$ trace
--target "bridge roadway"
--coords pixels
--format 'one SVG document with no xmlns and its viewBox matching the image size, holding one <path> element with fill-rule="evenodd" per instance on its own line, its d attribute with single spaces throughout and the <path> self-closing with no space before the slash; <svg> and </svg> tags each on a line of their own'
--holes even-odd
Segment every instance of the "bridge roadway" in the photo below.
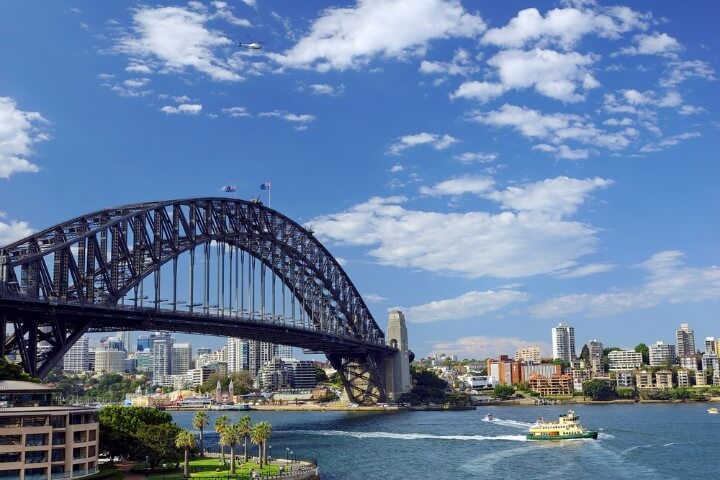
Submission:
<svg viewBox="0 0 720 480">
<path fill-rule="evenodd" d="M 317 326 L 312 327 L 295 325 L 273 320 L 268 314 L 265 319 L 215 314 L 192 313 L 152 307 L 140 307 L 116 305 L 80 304 L 23 300 L 24 299 L 0 298 L 0 310 L 8 318 L 35 319 L 39 325 L 52 323 L 56 321 L 90 331 L 172 331 L 181 333 L 248 338 L 268 342 L 285 344 L 331 355 L 351 356 L 380 355 L 390 355 L 398 350 L 385 344 L 381 337 L 374 343 L 358 339 L 351 333 L 328 333 Z"/>
</svg>

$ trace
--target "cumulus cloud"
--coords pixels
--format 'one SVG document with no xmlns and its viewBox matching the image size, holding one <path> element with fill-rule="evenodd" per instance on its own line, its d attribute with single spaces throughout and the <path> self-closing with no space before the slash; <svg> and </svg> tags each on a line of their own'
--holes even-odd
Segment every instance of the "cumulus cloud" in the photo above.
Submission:
<svg viewBox="0 0 720 480">
<path fill-rule="evenodd" d="M 316 117 L 310 114 L 298 114 L 292 113 L 282 110 L 276 110 L 268 112 L 260 112 L 259 117 L 276 118 L 295 124 L 295 130 L 306 130 L 309 124 L 314 121 Z"/>
<path fill-rule="evenodd" d="M 556 297 L 532 307 L 531 311 L 535 316 L 547 318 L 580 315 L 595 317 L 648 308 L 667 303 L 687 303 L 719 300 L 720 296 L 720 270 L 717 266 L 703 267 L 690 267 L 685 265 L 683 251 L 663 251 L 656 254 L 638 266 L 647 273 L 644 283 L 634 288 L 623 290 L 615 290 L 597 294 L 589 293 L 566 295 Z"/>
<path fill-rule="evenodd" d="M 248 117 L 251 116 L 245 107 L 237 106 L 233 106 L 235 107 L 222 108 L 222 112 L 231 117 L 236 118 Z"/>
<path fill-rule="evenodd" d="M 419 70 L 423 74 L 447 76 L 467 76 L 479 70 L 478 66 L 474 64 L 470 55 L 467 50 L 460 48 L 455 53 L 450 62 L 442 62 L 423 60 L 420 65 Z"/>
<path fill-rule="evenodd" d="M 379 56 L 387 58 L 403 58 L 422 53 L 431 40 L 458 37 L 474 37 L 486 30 L 482 18 L 465 11 L 459 0 L 359 0 L 354 7 L 335 7 L 324 10 L 318 19 L 314 21 L 308 34 L 282 55 L 270 56 L 283 66 L 302 68 L 313 68 L 320 71 L 357 69 Z"/>
<path fill-rule="evenodd" d="M 309 89 L 312 93 L 317 95 L 338 96 L 343 95 L 345 88 L 344 84 L 342 84 L 335 86 L 328 84 L 309 84 Z"/>
<path fill-rule="evenodd" d="M 434 133 L 420 132 L 422 133 L 416 134 L 408 135 L 397 138 L 395 142 L 388 147 L 388 153 L 395 155 L 399 155 L 404 150 L 413 147 L 423 145 L 429 145 L 438 150 L 443 150 L 458 142 L 458 140 L 450 135 L 446 134 L 442 135 Z"/>
<path fill-rule="evenodd" d="M 482 38 L 482 43 L 507 48 L 515 48 L 522 47 L 531 42 L 537 42 L 543 44 L 554 44 L 567 49 L 572 47 L 585 35 L 593 33 L 606 38 L 618 38 L 622 33 L 635 29 L 646 29 L 650 18 L 649 15 L 636 12 L 627 7 L 614 7 L 603 9 L 584 9 L 572 7 L 549 10 L 544 17 L 535 7 L 522 10 L 504 26 L 487 30 Z"/>
<path fill-rule="evenodd" d="M 36 143 L 49 139 L 48 135 L 42 130 L 41 125 L 46 124 L 47 120 L 38 112 L 23 111 L 17 108 L 16 101 L 9 97 L 0 97 L 0 178 L 8 178 L 14 174 L 24 172 L 37 172 L 40 168 L 28 159 L 34 155 L 33 147 Z"/>
<path fill-rule="evenodd" d="M 494 152 L 490 153 L 486 152 L 464 152 L 464 153 L 452 156 L 454 159 L 462 163 L 468 164 L 475 163 L 487 163 L 495 161 L 498 157 L 498 154 Z"/>
<path fill-rule="evenodd" d="M 163 70 L 182 72 L 190 68 L 205 74 L 217 81 L 238 81 L 243 78 L 233 69 L 228 60 L 218 55 L 218 50 L 233 43 L 220 32 L 209 28 L 207 24 L 215 17 L 206 11 L 201 4 L 195 8 L 191 4 L 187 8 L 177 7 L 138 7 L 133 12 L 133 24 L 130 31 L 124 34 L 116 41 L 114 51 L 129 55 L 135 60 L 143 60 L 143 65 L 156 63 L 160 64 Z M 231 17 L 221 13 L 222 9 L 215 12 L 227 20 Z"/>
<path fill-rule="evenodd" d="M 590 225 L 570 219 L 569 214 L 577 209 L 591 191 L 604 186 L 602 179 L 587 179 L 579 185 L 571 181 L 557 181 L 549 185 L 569 191 L 563 194 L 534 184 L 523 186 L 521 191 L 511 194 L 508 190 L 493 194 L 489 192 L 484 195 L 501 203 L 501 207 L 510 210 L 497 213 L 475 211 L 449 213 L 417 210 L 404 207 L 407 199 L 403 197 L 374 197 L 347 210 L 314 218 L 309 222 L 318 237 L 337 244 L 369 248 L 368 253 L 381 264 L 470 277 L 489 276 L 503 278 L 515 278 L 553 272 L 570 268 L 575 265 L 578 258 L 595 251 L 597 230 Z"/>
<path fill-rule="evenodd" d="M 682 48 L 679 42 L 674 38 L 664 33 L 655 32 L 649 35 L 645 34 L 636 35 L 634 38 L 634 46 L 621 49 L 619 53 L 629 55 L 652 55 L 675 56 Z"/>
<path fill-rule="evenodd" d="M 30 228 L 28 222 L 14 220 L 4 221 L 7 213 L 0 211 L 0 246 L 4 246 L 33 234 L 34 230 Z"/>
<path fill-rule="evenodd" d="M 508 289 L 498 289 L 500 290 L 476 291 L 471 291 L 454 298 L 434 301 L 422 305 L 407 307 L 394 307 L 388 310 L 402 310 L 409 322 L 414 323 L 426 323 L 438 321 L 461 320 L 478 317 L 501 309 L 506 306 L 515 303 L 527 301 L 527 294 L 518 290 Z"/>
<path fill-rule="evenodd" d="M 507 354 L 513 354 L 519 347 L 530 345 L 539 345 L 542 353 L 548 354 L 552 351 L 550 345 L 546 342 L 535 340 L 529 340 L 516 337 L 467 336 L 452 340 L 441 340 L 432 344 L 432 353 L 444 353 L 450 355 L 456 355 L 460 358 L 474 358 L 478 359 L 487 358 L 496 358 L 500 355 Z"/>
<path fill-rule="evenodd" d="M 424 186 L 420 188 L 420 193 L 429 196 L 441 196 L 448 195 L 457 196 L 468 193 L 477 195 L 488 191 L 494 186 L 494 179 L 485 176 L 468 175 L 443 181 L 431 187 Z"/>
<path fill-rule="evenodd" d="M 163 106 L 160 111 L 169 115 L 179 114 L 196 115 L 202 111 L 202 104 L 180 104 L 176 106 L 170 105 Z"/>
<path fill-rule="evenodd" d="M 669 88 L 674 87 L 691 78 L 698 78 L 710 81 L 716 80 L 715 72 L 708 62 L 699 60 L 693 60 L 689 61 L 675 61 L 669 63 L 669 71 L 667 77 L 660 80 L 661 86 Z"/>
<path fill-rule="evenodd" d="M 545 114 L 537 110 L 513 105 L 505 104 L 500 109 L 487 112 L 471 112 L 468 116 L 468 120 L 491 126 L 512 128 L 527 138 L 535 140 L 548 140 L 551 144 L 541 144 L 534 146 L 537 150 L 555 153 L 566 158 L 575 159 L 585 158 L 589 152 L 574 150 L 567 146 L 567 142 L 571 141 L 590 146 L 612 150 L 620 150 L 630 146 L 632 139 L 639 133 L 635 129 L 629 128 L 616 132 L 611 132 L 598 127 L 582 116 L 574 114 L 558 113 Z"/>
<path fill-rule="evenodd" d="M 486 62 L 495 69 L 499 82 L 475 81 L 462 83 L 450 98 L 464 98 L 475 99 L 485 102 L 510 90 L 533 88 L 542 95 L 566 102 L 576 102 L 584 100 L 584 96 L 576 92 L 578 86 L 586 90 L 598 87 L 599 83 L 587 69 L 596 61 L 594 55 L 582 55 L 576 52 L 561 53 L 552 50 L 536 48 L 528 51 L 514 49 L 501 51 Z"/>
</svg>

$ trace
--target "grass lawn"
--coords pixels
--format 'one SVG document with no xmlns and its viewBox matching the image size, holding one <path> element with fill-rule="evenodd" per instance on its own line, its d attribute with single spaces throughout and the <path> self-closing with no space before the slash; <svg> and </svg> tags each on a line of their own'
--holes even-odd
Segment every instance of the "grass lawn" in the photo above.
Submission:
<svg viewBox="0 0 720 480">
<path fill-rule="evenodd" d="M 226 466 L 222 466 L 221 459 L 212 457 L 201 458 L 199 457 L 190 459 L 190 478 L 227 477 L 229 473 L 229 461 Z M 252 469 L 264 474 L 275 474 L 279 473 L 279 466 L 275 465 L 264 465 L 261 471 L 258 463 L 248 462 L 249 463 L 236 464 L 236 475 L 241 476 L 249 476 Z M 182 461 L 179 470 L 175 472 L 163 472 L 147 475 L 148 480 L 173 480 L 182 478 L 183 466 Z"/>
</svg>

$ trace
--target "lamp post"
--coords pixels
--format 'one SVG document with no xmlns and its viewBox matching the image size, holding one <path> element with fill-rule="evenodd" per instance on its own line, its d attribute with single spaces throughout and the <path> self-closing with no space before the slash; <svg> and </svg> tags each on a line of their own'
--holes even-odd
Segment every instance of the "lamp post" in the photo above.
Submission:
<svg viewBox="0 0 720 480">
<path fill-rule="evenodd" d="M 272 447 L 270 444 L 268 447 L 269 451 L 268 460 L 271 461 L 272 459 Z"/>
<path fill-rule="evenodd" d="M 286 447 L 286 464 L 289 460 L 289 454 L 290 450 L 289 447 Z"/>
</svg>

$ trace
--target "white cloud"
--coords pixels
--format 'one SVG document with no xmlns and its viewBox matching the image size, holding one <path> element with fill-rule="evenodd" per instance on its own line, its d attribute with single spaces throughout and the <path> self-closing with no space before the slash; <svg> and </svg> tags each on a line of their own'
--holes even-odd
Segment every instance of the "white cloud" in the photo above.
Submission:
<svg viewBox="0 0 720 480">
<path fill-rule="evenodd" d="M 679 109 L 679 114 L 684 115 L 691 115 L 705 113 L 708 111 L 705 108 L 691 105 L 684 105 Z"/>
<path fill-rule="evenodd" d="M 134 10 L 132 32 L 121 36 L 114 47 L 115 51 L 129 55 L 134 59 L 141 59 L 151 63 L 159 62 L 166 71 L 184 71 L 191 68 L 208 75 L 215 81 L 237 81 L 243 78 L 232 69 L 227 60 L 217 56 L 216 50 L 234 43 L 218 31 L 209 29 L 206 25 L 213 17 L 203 10 L 197 11 L 190 8 L 172 7 L 141 7 Z"/>
<path fill-rule="evenodd" d="M 336 87 L 328 84 L 310 84 L 309 88 L 312 93 L 317 95 L 338 96 L 343 95 L 345 87 L 343 83 Z"/>
<path fill-rule="evenodd" d="M 239 18 L 235 16 L 232 10 L 225 1 L 213 1 L 212 4 L 215 7 L 216 11 L 212 16 L 213 19 L 218 18 L 222 19 L 235 26 L 246 27 L 252 27 L 252 24 L 247 19 Z"/>
<path fill-rule="evenodd" d="M 555 275 L 559 278 L 566 279 L 580 278 L 613 270 L 616 266 L 610 263 L 593 263 L 580 266 L 574 268 L 559 272 Z"/>
<path fill-rule="evenodd" d="M 429 196 L 441 196 L 448 195 L 457 196 L 468 193 L 479 195 L 488 191 L 494 186 L 494 179 L 485 176 L 467 175 L 443 181 L 431 187 L 424 186 L 420 188 L 420 193 Z"/>
<path fill-rule="evenodd" d="M 578 85 L 585 89 L 596 88 L 599 84 L 587 69 L 596 61 L 594 55 L 582 55 L 576 52 L 561 53 L 551 50 L 537 48 L 529 51 L 515 50 L 504 50 L 490 58 L 486 63 L 496 69 L 499 83 L 473 81 L 464 83 L 452 94 L 450 98 L 473 98 L 485 102 L 510 90 L 532 88 L 543 95 L 566 102 L 576 102 L 584 100 L 584 96 L 575 92 Z"/>
<path fill-rule="evenodd" d="M 5 212 L 0 211 L 0 246 L 4 246 L 33 234 L 34 230 L 30 228 L 28 223 L 24 221 L 11 220 L 8 222 L 1 221 L 6 218 Z"/>
<path fill-rule="evenodd" d="M 448 76 L 466 76 L 476 72 L 480 69 L 474 64 L 467 50 L 460 48 L 455 53 L 451 62 L 436 62 L 424 60 L 420 63 L 419 71 L 424 74 L 430 74 Z"/>
<path fill-rule="evenodd" d="M 698 268 L 685 266 L 684 253 L 677 251 L 663 251 L 656 254 L 638 266 L 647 272 L 644 283 L 637 287 L 625 290 L 615 290 L 597 294 L 576 294 L 560 296 L 532 307 L 530 312 L 539 317 L 561 317 L 571 315 L 582 315 L 593 317 L 608 315 L 652 307 L 668 303 L 684 303 L 720 300 L 720 269 L 716 266 Z"/>
<path fill-rule="evenodd" d="M 555 153 L 558 158 L 569 160 L 581 160 L 586 159 L 590 156 L 590 151 L 586 149 L 572 149 L 564 144 L 557 145 L 537 144 L 532 147 L 533 150 L 541 151 L 547 153 Z"/>
<path fill-rule="evenodd" d="M 549 344 L 543 341 L 522 339 L 517 337 L 466 336 L 453 340 L 443 340 L 433 343 L 431 353 L 444 353 L 448 355 L 456 355 L 460 358 L 473 358 L 477 359 L 492 358 L 496 358 L 500 355 L 513 355 L 518 348 L 529 345 L 538 345 L 545 354 L 549 354 L 552 350 Z"/>
<path fill-rule="evenodd" d="M 584 158 L 585 152 L 581 151 L 574 151 L 567 147 L 566 142 L 573 141 L 583 144 L 611 150 L 620 150 L 630 145 L 632 138 L 637 135 L 637 130 L 630 128 L 617 132 L 609 132 L 597 127 L 580 115 L 561 113 L 544 114 L 536 110 L 513 105 L 505 104 L 498 110 L 486 112 L 473 112 L 467 117 L 472 121 L 498 127 L 511 127 L 526 137 L 536 140 L 547 140 L 554 145 L 535 146 L 539 150 L 559 153 L 571 158 Z"/>
<path fill-rule="evenodd" d="M 125 69 L 126 72 L 131 73 L 150 74 L 154 72 L 148 65 L 136 63 L 130 63 Z"/>
<path fill-rule="evenodd" d="M 390 168 L 390 172 L 393 173 L 398 173 L 403 171 L 404 169 L 405 168 L 401 165 L 399 164 L 395 164 Z"/>
<path fill-rule="evenodd" d="M 291 123 L 295 124 L 295 130 L 306 130 L 309 124 L 314 121 L 316 117 L 310 114 L 296 114 L 281 110 L 276 110 L 268 112 L 261 112 L 258 116 L 269 118 L 278 118 Z"/>
<path fill-rule="evenodd" d="M 497 202 L 504 208 L 516 211 L 531 211 L 540 212 L 560 218 L 575 213 L 593 191 L 611 186 L 614 181 L 601 178 L 578 179 L 562 176 L 518 186 L 511 186 L 501 191 L 488 192 L 485 196 Z"/>
<path fill-rule="evenodd" d="M 414 323 L 426 323 L 438 321 L 461 320 L 472 318 L 478 318 L 483 315 L 496 311 L 510 304 L 526 301 L 528 297 L 526 293 L 510 289 L 498 289 L 500 290 L 477 291 L 471 291 L 454 298 L 435 301 L 422 305 L 407 307 L 394 307 L 388 310 L 402 310 L 409 322 Z"/>
<path fill-rule="evenodd" d="M 670 71 L 667 77 L 660 80 L 661 86 L 669 88 L 674 87 L 688 79 L 693 78 L 699 78 L 711 81 L 716 80 L 715 72 L 708 62 L 699 60 L 691 61 L 676 61 L 669 64 Z"/>
<path fill-rule="evenodd" d="M 403 58 L 423 52 L 430 40 L 458 37 L 473 37 L 484 31 L 485 25 L 481 17 L 466 12 L 459 0 L 359 0 L 354 7 L 335 7 L 324 10 L 310 28 L 310 32 L 284 54 L 271 56 L 282 65 L 300 68 L 313 68 L 320 71 L 356 69 L 368 64 L 374 57 Z"/>
<path fill-rule="evenodd" d="M 630 55 L 654 55 L 675 56 L 682 48 L 679 42 L 674 38 L 664 33 L 655 32 L 649 35 L 645 34 L 636 35 L 634 38 L 635 46 L 621 49 L 619 53 Z"/>
<path fill-rule="evenodd" d="M 363 294 L 363 299 L 370 303 L 380 303 L 384 302 L 388 299 L 386 298 L 381 295 L 373 293 Z"/>
<path fill-rule="evenodd" d="M 202 104 L 181 104 L 177 106 L 168 105 L 161 107 L 160 111 L 169 115 L 172 114 L 179 114 L 196 115 L 202 111 Z"/>
<path fill-rule="evenodd" d="M 18 109 L 15 100 L 9 97 L 0 97 L 0 178 L 8 178 L 14 174 L 24 172 L 37 172 L 40 168 L 28 159 L 34 154 L 33 147 L 36 143 L 49 139 L 48 135 L 38 126 L 48 122 L 39 112 L 31 112 Z"/>
<path fill-rule="evenodd" d="M 476 211 L 454 213 L 414 210 L 403 207 L 405 197 L 374 197 L 343 212 L 320 216 L 310 221 L 318 237 L 338 244 L 371 248 L 368 252 L 381 264 L 472 277 L 490 276 L 504 278 L 515 278 L 552 272 L 571 267 L 577 259 L 594 251 L 597 241 L 595 237 L 596 229 L 588 224 L 558 217 L 572 208 L 562 206 L 552 215 L 538 209 L 495 213 Z"/>
<path fill-rule="evenodd" d="M 673 146 L 677 145 L 683 141 L 695 138 L 701 137 L 700 132 L 686 132 L 681 134 L 670 136 L 656 143 L 650 143 L 643 146 L 639 151 L 642 153 L 648 153 L 660 151 Z"/>
<path fill-rule="evenodd" d="M 421 132 L 422 133 L 403 136 L 396 139 L 396 141 L 388 148 L 388 152 L 394 155 L 399 155 L 404 149 L 422 145 L 429 145 L 438 150 L 443 150 L 458 142 L 457 139 L 447 134 L 441 135 L 434 133 Z"/>
<path fill-rule="evenodd" d="M 224 108 L 221 111 L 231 117 L 236 118 L 249 117 L 250 115 L 246 108 L 239 106 Z"/>
<path fill-rule="evenodd" d="M 635 28 L 643 29 L 647 27 L 648 15 L 641 14 L 626 7 L 611 7 L 602 11 L 589 9 L 569 8 L 552 9 L 543 17 L 537 9 L 533 8 L 522 10 L 503 27 L 489 29 L 482 37 L 482 43 L 495 45 L 506 48 L 515 48 L 522 47 L 531 42 L 537 42 L 543 44 L 556 44 L 564 48 L 570 48 L 586 34 L 594 33 L 606 38 L 618 38 L 620 34 Z"/>
<path fill-rule="evenodd" d="M 136 78 L 134 79 L 128 79 L 123 81 L 123 85 L 131 89 L 141 88 L 148 84 L 151 81 L 147 78 Z"/>
<path fill-rule="evenodd" d="M 625 117 L 620 119 L 616 118 L 612 118 L 608 119 L 603 122 L 604 125 L 613 126 L 629 126 L 634 124 L 633 120 L 627 117 Z"/>
<path fill-rule="evenodd" d="M 498 154 L 494 152 L 490 153 L 484 152 L 464 152 L 464 153 L 453 156 L 454 159 L 462 163 L 468 164 L 475 163 L 487 163 L 495 161 L 498 157 Z"/>
</svg>

